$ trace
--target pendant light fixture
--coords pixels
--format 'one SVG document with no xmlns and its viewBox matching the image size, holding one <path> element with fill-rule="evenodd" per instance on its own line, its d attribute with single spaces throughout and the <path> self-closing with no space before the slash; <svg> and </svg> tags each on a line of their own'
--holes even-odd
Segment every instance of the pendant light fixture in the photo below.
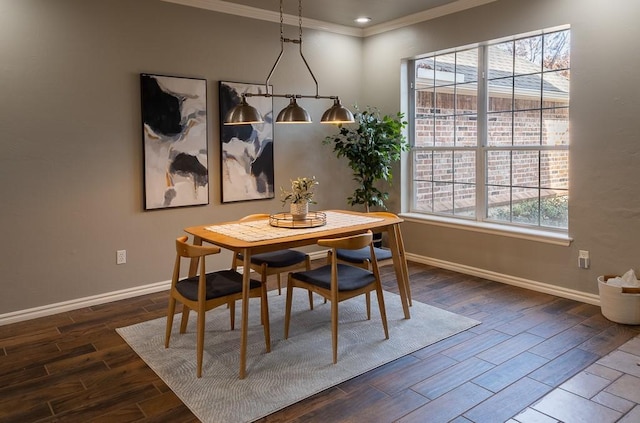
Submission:
<svg viewBox="0 0 640 423">
<path fill-rule="evenodd" d="M 350 123 L 354 122 L 353 114 L 340 103 L 338 96 L 319 96 L 319 87 L 316 79 L 302 52 L 302 0 L 298 0 L 299 34 L 297 39 L 284 38 L 283 29 L 283 0 L 280 0 L 280 52 L 266 80 L 264 93 L 245 93 L 241 95 L 241 102 L 230 110 L 227 114 L 224 121 L 224 125 L 238 125 L 264 122 L 260 112 L 247 102 L 247 97 L 271 97 L 286 98 L 290 100 L 289 105 L 279 112 L 275 123 L 312 123 L 311 117 L 308 112 L 297 103 L 297 99 L 303 98 L 324 99 L 333 100 L 333 105 L 322 114 L 321 123 Z M 269 82 L 284 53 L 284 43 L 298 44 L 300 56 L 304 63 L 315 84 L 315 95 L 289 94 L 276 94 L 269 91 Z"/>
</svg>

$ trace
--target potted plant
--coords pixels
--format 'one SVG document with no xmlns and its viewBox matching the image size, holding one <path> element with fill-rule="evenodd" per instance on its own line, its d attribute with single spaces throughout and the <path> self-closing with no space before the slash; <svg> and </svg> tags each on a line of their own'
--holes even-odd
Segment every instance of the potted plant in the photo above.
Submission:
<svg viewBox="0 0 640 423">
<path fill-rule="evenodd" d="M 358 185 L 353 195 L 347 198 L 349 205 L 364 205 L 367 213 L 373 207 L 379 207 L 386 210 L 385 202 L 388 198 L 388 193 L 380 191 L 376 186 L 377 181 L 384 181 L 390 183 L 392 179 L 392 164 L 400 159 L 402 151 L 406 151 L 408 147 L 403 131 L 407 124 L 403 119 L 404 115 L 400 112 L 394 117 L 386 115 L 382 116 L 377 109 L 368 107 L 365 111 L 361 111 L 355 106 L 356 112 L 354 116 L 357 127 L 348 127 L 339 125 L 339 134 L 325 138 L 323 144 L 333 144 L 333 150 L 339 158 L 346 157 L 353 172 L 353 178 Z"/>
<path fill-rule="evenodd" d="M 290 210 L 293 220 L 304 220 L 308 212 L 308 204 L 317 204 L 313 199 L 315 186 L 319 185 L 314 176 L 310 178 L 304 177 L 299 177 L 294 180 L 291 180 L 291 190 L 286 190 L 280 187 L 281 193 L 281 199 L 283 206 L 288 202 L 290 202 Z"/>
</svg>

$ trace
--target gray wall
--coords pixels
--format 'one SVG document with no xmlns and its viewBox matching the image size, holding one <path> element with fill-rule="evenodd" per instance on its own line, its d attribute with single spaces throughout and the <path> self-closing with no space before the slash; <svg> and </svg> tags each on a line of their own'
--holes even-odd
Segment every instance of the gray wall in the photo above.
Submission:
<svg viewBox="0 0 640 423">
<path fill-rule="evenodd" d="M 567 247 L 419 223 L 404 223 L 403 232 L 407 251 L 425 257 L 589 293 L 597 293 L 596 276 L 603 274 L 622 273 L 632 268 L 640 275 L 640 188 L 637 181 L 640 167 L 639 121 L 640 99 L 638 88 L 640 63 L 637 47 L 640 31 L 637 20 L 640 15 L 640 2 L 625 0 L 501 0 L 484 6 L 368 38 L 364 42 L 364 100 L 392 112 L 401 108 L 401 73 L 398 65 L 402 60 L 426 53 L 569 23 L 572 31 L 571 82 L 571 118 L 569 232 L 574 241 Z M 578 250 L 590 250 L 592 267 L 585 271 L 577 268 Z"/>
<path fill-rule="evenodd" d="M 227 221 L 250 213 L 283 211 L 279 199 L 226 204 L 220 204 L 220 159 L 217 84 L 218 80 L 263 83 L 280 49 L 278 24 L 228 15 L 152 0 L 0 0 L 0 120 L 2 151 L 0 155 L 0 213 L 3 244 L 0 248 L 1 314 L 170 280 L 175 251 L 173 241 L 186 226 Z M 206 206 L 143 212 L 143 181 L 139 73 L 143 72 L 203 78 L 208 80 L 210 204 Z M 336 128 L 315 123 L 311 125 L 275 126 L 276 191 L 296 176 L 315 175 L 320 182 L 317 208 L 345 208 L 350 179 L 348 170 L 321 141 Z M 339 94 L 347 106 L 356 102 L 360 92 L 361 58 L 361 38 L 304 30 L 305 54 L 319 82 L 321 94 Z M 293 46 L 271 80 L 277 91 L 315 93 L 313 82 Z M 316 123 L 331 101 L 304 102 Z M 226 252 L 211 263 L 211 267 L 228 267 L 232 257 Z M 127 249 L 128 264 L 116 266 L 115 251 Z M 274 100 L 276 112 L 286 105 L 285 100 Z M 297 36 L 297 28 L 289 28 L 288 37 Z"/>
</svg>

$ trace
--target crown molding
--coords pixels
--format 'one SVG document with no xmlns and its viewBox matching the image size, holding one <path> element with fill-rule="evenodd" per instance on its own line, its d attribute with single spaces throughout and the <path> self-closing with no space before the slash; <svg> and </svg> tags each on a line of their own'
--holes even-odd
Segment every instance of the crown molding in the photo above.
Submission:
<svg viewBox="0 0 640 423">
<path fill-rule="evenodd" d="M 217 12 L 235 15 L 250 18 L 278 23 L 280 23 L 280 13 L 263 9 L 228 2 L 221 0 L 161 0 L 161 1 L 199 8 Z M 318 20 L 311 19 L 302 17 L 302 27 L 351 36 L 363 37 L 363 29 L 334 24 Z M 297 15 L 283 14 L 283 23 L 288 25 L 295 26 L 299 26 L 299 18 Z"/>
<path fill-rule="evenodd" d="M 455 2 L 436 7 L 397 19 L 368 27 L 363 30 L 363 36 L 366 37 L 390 31 L 422 22 L 438 18 L 444 16 L 480 6 L 496 1 L 497 0 L 460 0 Z"/>
<path fill-rule="evenodd" d="M 349 36 L 364 37 L 375 35 L 462 11 L 490 3 L 497 0 L 458 0 L 458 1 L 393 20 L 365 28 L 358 28 L 335 24 L 303 17 L 302 26 L 306 28 L 325 31 Z M 199 8 L 212 11 L 240 16 L 267 21 L 280 23 L 280 16 L 278 12 L 232 3 L 221 0 L 161 0 L 161 1 Z M 283 13 L 283 23 L 294 26 L 298 26 L 298 16 Z"/>
</svg>

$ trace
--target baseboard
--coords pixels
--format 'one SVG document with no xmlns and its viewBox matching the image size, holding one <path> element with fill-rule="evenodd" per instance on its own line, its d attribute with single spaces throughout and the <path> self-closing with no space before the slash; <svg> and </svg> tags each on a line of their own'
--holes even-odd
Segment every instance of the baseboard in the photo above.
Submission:
<svg viewBox="0 0 640 423">
<path fill-rule="evenodd" d="M 600 305 L 600 300 L 598 295 L 568 289 L 540 282 L 525 279 L 447 261 L 406 253 L 407 260 L 458 272 L 528 289 L 582 302 L 595 305 Z M 146 285 L 58 303 L 4 314 L 0 314 L 0 326 L 52 315 L 91 306 L 167 290 L 170 288 L 170 281 L 163 281 Z M 312 260 L 326 258 L 326 250 L 309 253 Z"/>
<path fill-rule="evenodd" d="M 406 253 L 407 260 L 474 276 L 481 277 L 486 279 L 553 295 L 594 305 L 600 305 L 600 300 L 599 295 L 569 289 L 545 283 L 503 274 L 487 270 L 451 262 L 417 255 L 410 253 Z"/>
<path fill-rule="evenodd" d="M 2 314 L 0 314 L 0 326 L 43 317 L 91 306 L 144 295 L 170 289 L 171 280 L 167 280 L 150 284 L 88 297 L 71 300 L 23 310 Z M 327 250 L 322 250 L 309 253 L 311 260 L 326 258 Z M 237 269 L 242 274 L 242 266 Z"/>
<path fill-rule="evenodd" d="M 311 260 L 322 259 L 326 259 L 328 250 L 327 249 L 323 249 L 323 250 L 316 251 L 307 253 Z"/>
<path fill-rule="evenodd" d="M 168 290 L 172 281 L 163 281 L 150 284 L 122 290 L 110 292 L 98 295 L 82 298 L 67 301 L 13 312 L 0 315 L 0 326 L 52 315 L 91 306 L 139 296 L 152 293 Z"/>
</svg>

